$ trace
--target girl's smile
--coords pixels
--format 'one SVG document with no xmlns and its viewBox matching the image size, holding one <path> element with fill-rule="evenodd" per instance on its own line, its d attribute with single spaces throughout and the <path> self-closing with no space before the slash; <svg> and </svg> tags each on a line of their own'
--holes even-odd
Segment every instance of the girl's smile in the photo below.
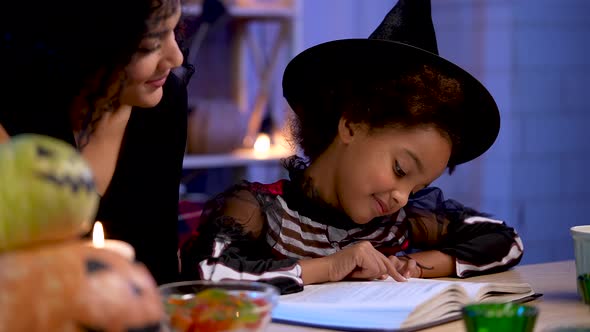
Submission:
<svg viewBox="0 0 590 332">
<path fill-rule="evenodd" d="M 385 215 L 392 210 L 389 206 L 375 195 L 372 195 L 375 200 L 377 208 L 378 214 L 381 215 Z"/>
</svg>

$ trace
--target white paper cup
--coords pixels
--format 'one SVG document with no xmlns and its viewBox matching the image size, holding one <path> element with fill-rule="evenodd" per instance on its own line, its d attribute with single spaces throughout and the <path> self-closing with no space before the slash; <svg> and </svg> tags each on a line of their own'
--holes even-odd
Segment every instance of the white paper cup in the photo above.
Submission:
<svg viewBox="0 0 590 332">
<path fill-rule="evenodd" d="M 590 225 L 582 225 L 578 226 L 575 226 L 570 229 L 573 238 L 574 244 L 574 249 L 576 269 L 576 278 L 581 275 L 586 274 L 590 274 Z"/>
</svg>

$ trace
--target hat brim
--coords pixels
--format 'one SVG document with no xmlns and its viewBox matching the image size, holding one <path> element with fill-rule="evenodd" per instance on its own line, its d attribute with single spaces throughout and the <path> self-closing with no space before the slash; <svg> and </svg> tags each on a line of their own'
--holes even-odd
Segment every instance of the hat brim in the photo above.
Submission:
<svg viewBox="0 0 590 332">
<path fill-rule="evenodd" d="M 397 42 L 374 39 L 344 39 L 319 44 L 304 51 L 291 60 L 285 70 L 282 83 L 283 94 L 292 109 L 297 112 L 311 95 L 317 94 L 318 85 L 321 81 L 321 86 L 329 86 L 331 81 L 336 83 L 346 77 L 350 78 L 360 74 L 365 77 L 386 78 L 399 71 L 400 67 L 412 64 L 428 64 L 445 75 L 456 79 L 462 84 L 465 101 L 460 111 L 459 138 L 462 143 L 459 151 L 454 151 L 450 164 L 457 165 L 475 159 L 490 148 L 498 136 L 500 125 L 500 117 L 497 105 L 487 89 L 469 73 L 451 62 L 435 54 L 407 44 Z"/>
</svg>

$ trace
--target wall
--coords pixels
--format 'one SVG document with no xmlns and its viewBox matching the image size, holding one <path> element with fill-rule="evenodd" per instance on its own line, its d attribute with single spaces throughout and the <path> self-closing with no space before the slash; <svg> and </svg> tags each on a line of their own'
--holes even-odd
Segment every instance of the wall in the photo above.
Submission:
<svg viewBox="0 0 590 332">
<path fill-rule="evenodd" d="M 523 0 L 513 3 L 513 82 L 512 119 L 515 131 L 519 131 L 519 140 L 514 143 L 512 190 L 516 213 L 523 226 L 522 233 L 526 238 L 528 247 L 534 254 L 529 257 L 529 261 L 553 260 L 574 257 L 568 227 L 578 224 L 589 224 L 587 217 L 590 213 L 590 178 L 587 171 L 590 167 L 590 136 L 588 132 L 590 102 L 588 98 L 590 91 L 590 48 L 587 44 L 590 26 L 587 16 L 590 11 L 590 2 L 583 0 L 562 0 L 558 1 Z"/>
</svg>

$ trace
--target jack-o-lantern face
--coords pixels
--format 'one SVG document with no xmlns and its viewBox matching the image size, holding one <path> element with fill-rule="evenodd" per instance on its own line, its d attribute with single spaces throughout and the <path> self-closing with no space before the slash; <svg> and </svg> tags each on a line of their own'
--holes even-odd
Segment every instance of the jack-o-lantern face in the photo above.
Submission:
<svg viewBox="0 0 590 332">
<path fill-rule="evenodd" d="M 23 146 L 24 159 L 34 160 L 31 169 L 32 175 L 36 175 L 40 180 L 50 184 L 54 184 L 56 189 L 64 193 L 80 193 L 84 194 L 96 192 L 91 172 L 86 163 L 74 148 L 59 141 L 48 141 L 46 137 L 42 139 L 35 140 Z"/>
<path fill-rule="evenodd" d="M 73 307 L 77 309 L 74 319 L 80 331 L 86 332 L 95 331 L 156 332 L 160 331 L 160 326 L 163 310 L 161 299 L 155 283 L 145 267 L 141 264 L 134 263 L 108 256 L 101 253 L 93 252 L 86 256 L 86 281 L 82 283 L 75 301 Z"/>
<path fill-rule="evenodd" d="M 7 143 L 0 145 L 0 158 L 2 165 L 0 172 L 0 251 L 45 241 L 52 241 L 70 238 L 89 231 L 97 208 L 98 196 L 95 190 L 92 173 L 88 165 L 73 147 L 62 141 L 44 136 L 27 134 L 16 136 Z"/>
<path fill-rule="evenodd" d="M 91 246 L 89 242 L 77 241 L 71 241 L 7 252 L 0 255 L 0 331 L 120 332 L 153 332 L 160 331 L 160 323 L 165 317 L 163 303 L 156 283 L 144 265 L 131 261 L 120 255 L 105 249 L 98 249 Z"/>
</svg>

